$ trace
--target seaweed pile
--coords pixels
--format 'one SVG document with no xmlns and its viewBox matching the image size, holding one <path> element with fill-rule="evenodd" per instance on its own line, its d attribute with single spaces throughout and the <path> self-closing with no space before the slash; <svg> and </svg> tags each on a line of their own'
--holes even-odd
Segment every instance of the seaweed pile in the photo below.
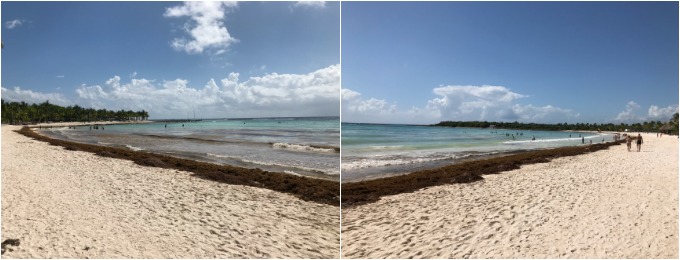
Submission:
<svg viewBox="0 0 680 260">
<path fill-rule="evenodd" d="M 412 192 L 426 187 L 457 183 L 468 183 L 483 180 L 482 174 L 495 174 L 520 168 L 521 165 L 548 162 L 554 158 L 584 154 L 608 148 L 613 145 L 620 145 L 622 141 L 581 146 L 556 148 L 552 149 L 529 151 L 506 156 L 465 162 L 442 167 L 414 172 L 409 174 L 372 180 L 342 184 L 342 207 L 350 207 L 378 201 L 383 196 Z"/>
<path fill-rule="evenodd" d="M 16 132 L 40 141 L 48 142 L 52 145 L 61 146 L 68 150 L 89 152 L 102 156 L 130 160 L 140 165 L 181 170 L 191 172 L 197 177 L 229 184 L 250 186 L 264 188 L 293 195 L 303 200 L 336 206 L 350 207 L 378 201 L 382 196 L 413 192 L 426 187 L 457 183 L 468 183 L 483 180 L 482 174 L 495 174 L 520 168 L 521 165 L 548 162 L 554 158 L 584 154 L 608 148 L 613 145 L 620 145 L 623 141 L 522 152 L 505 156 L 464 162 L 433 169 L 419 171 L 404 175 L 383 178 L 342 184 L 342 197 L 340 197 L 340 183 L 334 181 L 310 178 L 283 173 L 201 162 L 141 151 L 79 143 L 50 138 L 34 132 L 27 126 Z"/>
<path fill-rule="evenodd" d="M 229 184 L 250 186 L 264 188 L 293 195 L 305 201 L 310 201 L 339 207 L 340 191 L 339 183 L 334 181 L 309 178 L 285 173 L 264 171 L 260 169 L 253 169 L 195 161 L 141 151 L 133 151 L 127 149 L 86 144 L 50 138 L 39 134 L 27 127 L 15 131 L 36 140 L 47 142 L 52 145 L 64 147 L 66 150 L 90 152 L 100 156 L 131 160 L 139 165 L 181 170 L 194 173 L 192 176 Z"/>
</svg>

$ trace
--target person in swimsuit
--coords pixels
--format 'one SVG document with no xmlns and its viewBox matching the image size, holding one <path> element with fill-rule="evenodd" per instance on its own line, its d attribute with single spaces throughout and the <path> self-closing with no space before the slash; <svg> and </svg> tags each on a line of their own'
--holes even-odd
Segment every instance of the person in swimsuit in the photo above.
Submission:
<svg viewBox="0 0 680 260">
<path fill-rule="evenodd" d="M 637 145 L 637 151 L 640 152 L 641 146 L 643 142 L 642 136 L 639 134 L 638 134 L 636 143 Z"/>
<path fill-rule="evenodd" d="M 631 143 L 633 138 L 629 136 L 627 136 L 626 141 L 627 145 L 627 149 L 630 153 L 631 146 Z"/>
</svg>

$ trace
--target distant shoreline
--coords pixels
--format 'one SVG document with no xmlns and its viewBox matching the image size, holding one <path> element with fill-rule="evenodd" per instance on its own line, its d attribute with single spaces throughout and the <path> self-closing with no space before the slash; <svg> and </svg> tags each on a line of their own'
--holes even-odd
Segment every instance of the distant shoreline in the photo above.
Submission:
<svg viewBox="0 0 680 260">
<path fill-rule="evenodd" d="M 22 125 L 25 127 L 35 128 L 48 127 L 56 127 L 79 126 L 103 125 L 111 125 L 134 124 L 143 124 L 154 123 L 153 121 L 147 120 L 142 120 L 138 121 L 104 121 L 82 122 L 64 122 L 42 123 L 26 125 Z M 16 126 L 22 126 L 21 124 Z"/>
<path fill-rule="evenodd" d="M 341 118 L 338 116 L 300 116 L 298 117 L 254 117 L 232 118 L 201 118 L 195 119 L 197 118 L 189 119 L 149 119 L 149 121 L 156 122 L 171 122 L 186 121 L 184 122 L 192 121 L 196 121 L 219 120 L 242 120 L 265 119 L 270 119 L 274 120 L 279 119 L 286 119 L 315 118 Z"/>
</svg>

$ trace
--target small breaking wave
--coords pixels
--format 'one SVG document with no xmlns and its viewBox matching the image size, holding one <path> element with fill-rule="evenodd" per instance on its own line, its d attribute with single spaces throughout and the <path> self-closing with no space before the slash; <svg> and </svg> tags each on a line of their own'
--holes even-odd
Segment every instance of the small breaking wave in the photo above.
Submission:
<svg viewBox="0 0 680 260">
<path fill-rule="evenodd" d="M 298 166 L 294 166 L 277 163 L 271 162 L 265 162 L 240 158 L 234 156 L 214 154 L 210 153 L 206 153 L 207 156 L 212 157 L 229 159 L 251 164 L 266 166 L 278 167 L 282 168 L 293 169 L 289 170 L 283 170 L 283 172 L 292 172 L 296 175 L 302 175 L 292 171 L 293 170 L 298 170 L 308 172 L 319 173 L 327 175 L 338 175 L 340 172 L 332 171 L 327 171 L 308 167 Z"/>
<path fill-rule="evenodd" d="M 393 146 L 371 146 L 368 148 L 375 150 L 397 150 L 402 148 L 404 146 L 400 145 L 397 145 Z"/>
<path fill-rule="evenodd" d="M 350 170 L 366 168 L 377 167 L 381 167 L 393 165 L 401 165 L 419 163 L 423 163 L 438 160 L 447 159 L 445 158 L 411 158 L 407 159 L 362 159 L 357 161 L 349 162 L 342 162 L 342 170 Z"/>
<path fill-rule="evenodd" d="M 474 152 L 476 153 L 471 153 L 452 155 L 427 156 L 425 157 L 415 157 L 397 158 L 393 157 L 379 158 L 364 158 L 354 161 L 342 161 L 342 170 L 352 170 L 377 167 L 383 167 L 397 165 L 419 164 L 439 161 L 461 159 L 476 156 L 481 156 L 497 154 L 499 152 Z"/>
<path fill-rule="evenodd" d="M 305 176 L 300 174 L 299 174 L 293 171 L 288 170 L 284 170 L 284 174 L 285 173 L 297 176 Z"/>
<path fill-rule="evenodd" d="M 137 147 L 130 145 L 127 144 L 124 146 L 131 150 L 136 151 L 141 151 L 145 149 Z"/>
<path fill-rule="evenodd" d="M 506 141 L 502 143 L 505 144 L 514 144 L 533 143 L 542 143 L 561 142 L 565 142 L 572 141 L 577 142 L 582 140 L 582 137 L 573 137 L 569 138 L 562 138 L 546 139 L 526 140 Z M 591 139 L 596 138 L 601 136 L 603 135 L 595 135 L 591 136 L 584 136 L 583 138 L 587 139 Z"/>
<path fill-rule="evenodd" d="M 232 156 L 227 155 L 223 155 L 208 153 L 205 154 L 210 157 L 223 158 L 239 160 L 243 160 L 242 159 Z"/>
<path fill-rule="evenodd" d="M 313 152 L 332 153 L 339 152 L 339 148 L 328 146 L 305 145 L 298 144 L 280 143 L 272 143 L 272 147 L 275 149 L 281 149 L 295 151 Z"/>
</svg>

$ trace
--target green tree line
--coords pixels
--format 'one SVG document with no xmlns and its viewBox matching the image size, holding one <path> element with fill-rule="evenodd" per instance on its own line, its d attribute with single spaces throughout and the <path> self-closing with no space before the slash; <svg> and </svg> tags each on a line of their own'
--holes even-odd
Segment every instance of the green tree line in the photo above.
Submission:
<svg viewBox="0 0 680 260">
<path fill-rule="evenodd" d="M 123 110 L 116 111 L 103 109 L 84 108 L 77 105 L 69 106 L 65 107 L 49 103 L 49 100 L 39 104 L 29 104 L 25 102 L 6 102 L 0 99 L 1 105 L 1 122 L 4 124 L 30 124 L 50 122 L 80 122 L 103 121 L 125 121 L 146 120 L 149 116 L 148 112 L 143 110 L 139 111 Z"/>
<path fill-rule="evenodd" d="M 496 128 L 507 129 L 542 130 L 562 131 L 567 130 L 608 131 L 617 131 L 622 132 L 626 129 L 637 132 L 662 132 L 678 134 L 678 113 L 675 113 L 671 119 L 667 122 L 655 121 L 650 121 L 630 124 L 622 123 L 617 124 L 611 123 L 600 124 L 594 123 L 570 123 L 546 124 L 532 123 L 506 122 L 469 121 L 443 121 L 432 126 L 460 127 L 487 128 L 493 126 Z"/>
</svg>

